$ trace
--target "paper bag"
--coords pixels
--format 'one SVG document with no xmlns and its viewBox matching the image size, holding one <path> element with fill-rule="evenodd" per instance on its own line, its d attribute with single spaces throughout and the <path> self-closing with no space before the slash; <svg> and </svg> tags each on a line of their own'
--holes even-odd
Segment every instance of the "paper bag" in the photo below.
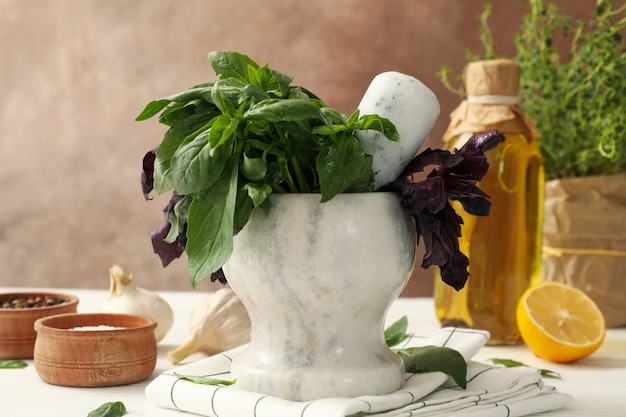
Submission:
<svg viewBox="0 0 626 417">
<path fill-rule="evenodd" d="M 595 301 L 604 314 L 608 327 L 626 326 L 626 173 L 616 175 L 586 177 L 548 181 L 545 187 L 545 213 L 543 246 L 543 279 L 562 282 L 581 289 Z"/>
</svg>

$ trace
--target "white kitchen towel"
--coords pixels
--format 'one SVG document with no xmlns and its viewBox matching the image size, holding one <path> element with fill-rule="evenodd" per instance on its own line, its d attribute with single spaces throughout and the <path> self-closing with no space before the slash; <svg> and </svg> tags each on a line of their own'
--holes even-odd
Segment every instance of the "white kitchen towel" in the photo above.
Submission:
<svg viewBox="0 0 626 417">
<path fill-rule="evenodd" d="M 468 383 L 466 389 L 458 388 L 445 374 L 438 372 L 411 374 L 407 373 L 405 385 L 398 391 L 385 395 L 350 398 L 329 398 L 306 402 L 295 402 L 237 389 L 235 385 L 228 387 L 197 384 L 178 378 L 174 373 L 226 379 L 234 379 L 229 370 L 232 359 L 244 350 L 244 346 L 164 372 L 146 387 L 146 395 L 154 403 L 160 406 L 209 417 L 347 417 L 352 416 L 385 417 L 436 416 L 458 417 L 462 416 L 477 417 L 523 416 L 559 408 L 571 401 L 571 396 L 557 392 L 555 388 L 544 385 L 539 370 L 528 367 L 508 368 L 496 367 L 469 361 L 486 342 L 489 336 L 487 332 L 465 329 L 445 328 L 429 336 L 412 335 L 402 344 L 402 348 L 422 346 L 444 346 L 457 350 L 468 362 Z"/>
</svg>

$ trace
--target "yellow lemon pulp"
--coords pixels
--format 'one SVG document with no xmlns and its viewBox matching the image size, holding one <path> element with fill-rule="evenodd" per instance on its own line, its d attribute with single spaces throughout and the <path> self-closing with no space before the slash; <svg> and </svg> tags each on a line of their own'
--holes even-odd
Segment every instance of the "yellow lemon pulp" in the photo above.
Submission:
<svg viewBox="0 0 626 417">
<path fill-rule="evenodd" d="M 574 287 L 556 282 L 546 282 L 527 290 L 521 298 L 517 308 L 517 318 L 519 330 L 524 341 L 535 355 L 556 362 L 565 363 L 584 358 L 597 350 L 603 342 L 606 331 L 606 326 L 603 314 L 593 300 L 582 291 Z"/>
</svg>

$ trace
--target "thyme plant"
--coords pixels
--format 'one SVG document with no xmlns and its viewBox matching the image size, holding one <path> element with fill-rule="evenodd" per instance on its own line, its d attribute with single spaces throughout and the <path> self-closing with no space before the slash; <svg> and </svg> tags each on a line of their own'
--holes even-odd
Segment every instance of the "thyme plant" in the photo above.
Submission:
<svg viewBox="0 0 626 417">
<path fill-rule="evenodd" d="M 535 120 L 541 135 L 539 143 L 543 156 L 547 180 L 598 175 L 608 175 L 626 171 L 626 48 L 622 36 L 626 26 L 626 3 L 616 8 L 611 0 L 598 0 L 591 17 L 587 20 L 574 21 L 571 16 L 559 11 L 557 5 L 539 0 L 529 0 L 530 11 L 524 17 L 522 25 L 515 38 L 516 58 L 521 67 L 520 92 L 523 110 L 527 116 Z M 493 48 L 492 33 L 487 24 L 492 6 L 487 3 L 481 16 L 480 39 L 484 47 L 484 55 L 469 53 L 468 60 L 492 59 L 498 57 Z M 447 77 L 451 69 L 444 67 L 438 74 L 444 84 L 454 92 L 463 92 L 451 87 Z M 569 40 L 569 47 L 562 51 L 553 40 L 558 36 L 563 36 Z"/>
</svg>

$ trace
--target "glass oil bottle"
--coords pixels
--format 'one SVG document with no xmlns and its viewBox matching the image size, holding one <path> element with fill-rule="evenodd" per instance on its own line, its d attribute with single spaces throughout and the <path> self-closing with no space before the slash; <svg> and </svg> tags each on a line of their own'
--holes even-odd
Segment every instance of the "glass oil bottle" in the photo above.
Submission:
<svg viewBox="0 0 626 417">
<path fill-rule="evenodd" d="M 541 253 L 543 218 L 543 196 L 544 178 L 543 163 L 533 122 L 524 116 L 518 102 L 520 67 L 514 60 L 489 60 L 469 63 L 465 73 L 467 97 L 451 115 L 450 125 L 443 138 L 450 148 L 459 148 L 475 133 L 495 128 L 504 134 L 505 139 L 496 149 L 486 152 L 490 166 L 479 187 L 490 196 L 492 203 L 490 214 L 484 217 L 478 217 L 467 214 L 459 203 L 454 202 L 454 208 L 463 220 L 460 248 L 469 259 L 469 278 L 464 288 L 458 292 L 441 281 L 438 270 L 436 276 L 434 297 L 437 316 L 442 326 L 466 327 L 487 330 L 491 333 L 489 344 L 516 343 L 520 338 L 515 316 L 517 304 L 524 291 L 531 285 L 541 281 Z"/>
</svg>

